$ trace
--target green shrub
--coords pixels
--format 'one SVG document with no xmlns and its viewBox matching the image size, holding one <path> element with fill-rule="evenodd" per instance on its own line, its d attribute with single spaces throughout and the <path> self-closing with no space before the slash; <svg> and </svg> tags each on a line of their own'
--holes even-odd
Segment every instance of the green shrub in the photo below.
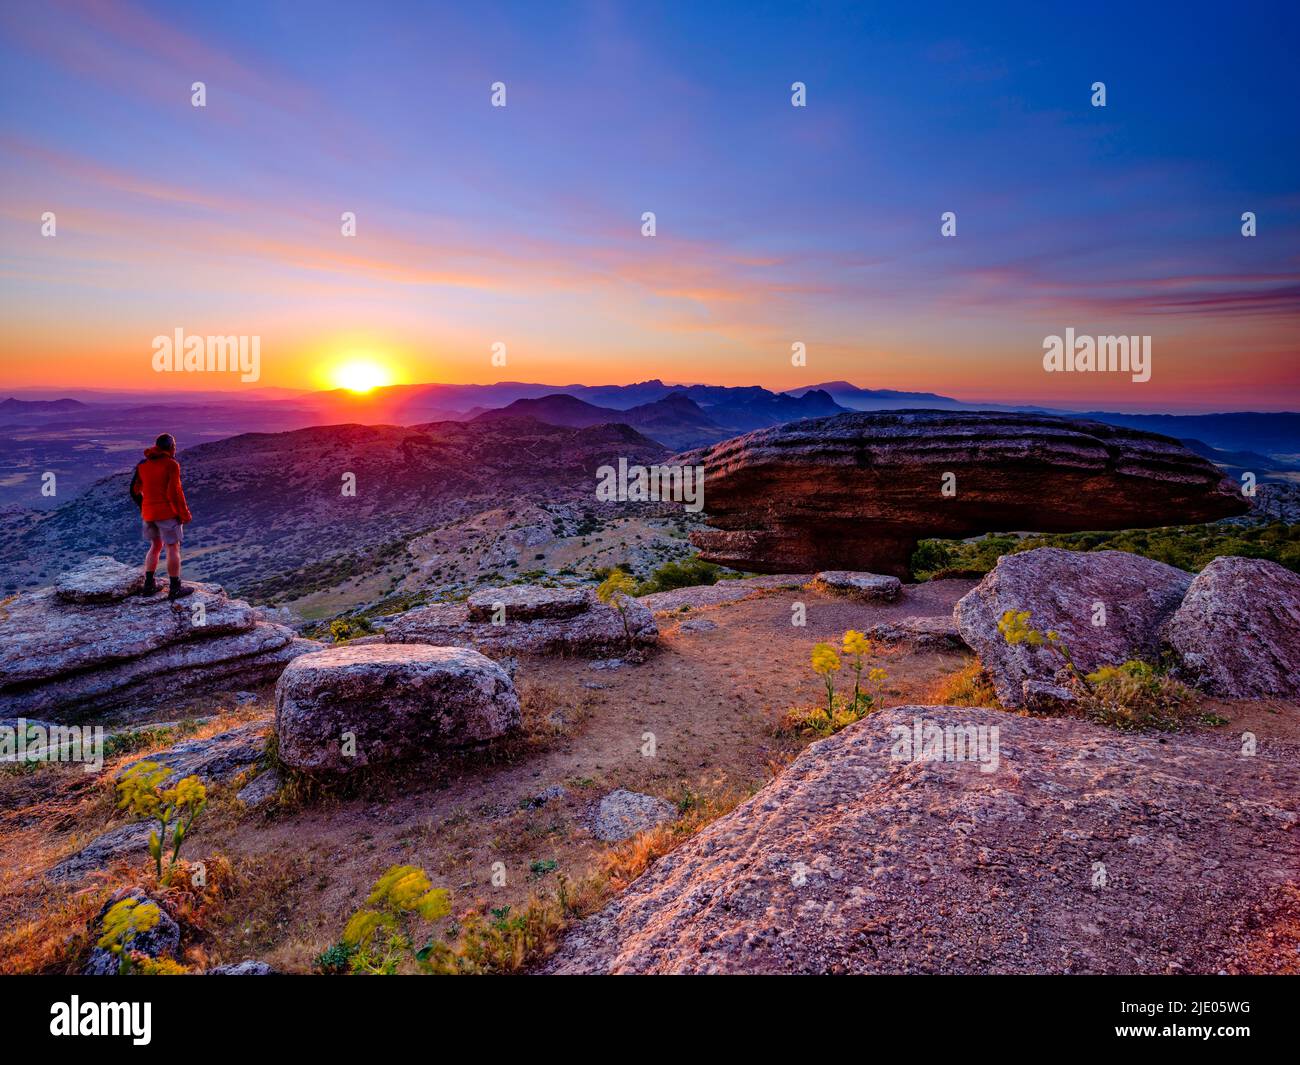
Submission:
<svg viewBox="0 0 1300 1065">
<path fill-rule="evenodd" d="M 641 583 L 636 590 L 636 595 L 640 596 L 687 587 L 715 584 L 724 575 L 721 567 L 695 558 L 679 562 L 668 562 L 656 569 L 649 579 Z"/>
<path fill-rule="evenodd" d="M 1090 692 L 1085 701 L 1085 712 L 1095 721 L 1121 729 L 1157 729 L 1163 731 L 1176 731 L 1201 718 L 1195 693 L 1177 681 L 1161 673 L 1147 662 L 1130 660 L 1119 666 L 1105 666 L 1089 674 Z"/>
<path fill-rule="evenodd" d="M 1300 573 L 1300 525 L 1277 523 L 1248 526 L 1213 524 L 1150 529 L 1037 535 L 1020 538 L 1004 535 L 990 535 L 969 542 L 931 539 L 921 541 L 911 559 L 911 569 L 919 581 L 958 575 L 980 576 L 992 570 L 999 556 L 1048 546 L 1077 551 L 1122 550 L 1197 573 L 1218 555 L 1267 559 Z"/>
</svg>

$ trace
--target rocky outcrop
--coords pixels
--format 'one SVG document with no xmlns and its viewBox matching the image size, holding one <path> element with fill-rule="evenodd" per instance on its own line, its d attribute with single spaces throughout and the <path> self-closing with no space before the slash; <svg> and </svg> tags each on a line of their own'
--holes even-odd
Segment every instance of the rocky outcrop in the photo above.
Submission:
<svg viewBox="0 0 1300 1065">
<path fill-rule="evenodd" d="M 140 904 L 154 904 L 159 910 L 159 920 L 153 927 L 135 936 L 129 943 L 129 951 L 150 958 L 174 957 L 179 946 L 181 930 L 179 925 L 162 903 L 138 889 L 119 889 L 104 905 L 95 922 L 96 940 L 101 932 L 103 918 L 111 907 L 124 898 L 133 898 Z M 107 949 L 96 946 L 92 951 L 84 971 L 84 975 L 118 975 L 120 966 L 119 957 Z"/>
<path fill-rule="evenodd" d="M 603 842 L 620 842 L 675 818 L 678 810 L 670 803 L 657 797 L 619 788 L 603 797 L 597 809 L 592 828 L 593 834 Z"/>
<path fill-rule="evenodd" d="M 637 601 L 656 614 L 667 611 L 679 611 L 682 607 L 699 608 L 721 605 L 741 600 L 764 592 L 802 588 L 810 580 L 810 574 L 772 574 L 748 578 L 722 579 L 711 585 L 699 585 L 667 590 L 639 597 Z"/>
<path fill-rule="evenodd" d="M 1009 707 L 1046 706 L 1045 699 L 1067 679 L 1061 654 L 1045 646 L 1009 645 L 998 630 L 998 622 L 1007 610 L 1031 612 L 1030 626 L 1044 633 L 1055 629 L 1085 674 L 1105 664 L 1120 664 L 1133 657 L 1153 662 L 1159 659 L 1161 625 L 1175 613 L 1192 581 L 1192 575 L 1172 566 L 1122 551 L 1074 552 L 1050 547 L 1002 556 L 993 570 L 956 604 L 953 615 L 963 640 L 976 652 L 993 681 L 1001 704 Z"/>
<path fill-rule="evenodd" d="M 78 879 L 88 873 L 105 867 L 117 859 L 146 851 L 153 825 L 146 822 L 130 822 L 103 833 L 77 851 L 60 861 L 45 874 L 47 879 L 57 882 Z"/>
<path fill-rule="evenodd" d="M 1162 636 L 1178 657 L 1181 678 L 1209 693 L 1221 696 L 1247 698 L 1300 696 L 1300 576 L 1272 561 L 1235 557 L 1217 557 L 1192 581 L 1180 606 L 1166 624 Z"/>
<path fill-rule="evenodd" d="M 846 571 L 820 571 L 811 582 L 811 588 L 826 594 L 838 594 L 868 602 L 878 602 L 887 603 L 896 601 L 902 593 L 902 582 L 896 577 L 857 571 Z"/>
<path fill-rule="evenodd" d="M 872 640 L 918 652 L 961 652 L 969 649 L 958 628 L 956 620 L 950 615 L 942 616 L 910 616 L 894 621 L 882 622 L 867 629 L 865 634 Z"/>
<path fill-rule="evenodd" d="M 170 748 L 131 762 L 118 773 L 118 780 L 135 765 L 144 760 L 169 767 L 173 772 L 163 784 L 193 775 L 206 785 L 226 783 L 260 761 L 266 750 L 265 734 L 267 727 L 265 723 L 255 722 L 208 738 L 183 740 Z"/>
<path fill-rule="evenodd" d="M 476 622 L 491 622 L 498 618 L 503 622 L 561 618 L 570 618 L 589 610 L 592 605 L 589 591 L 582 588 L 556 588 L 534 585 L 517 585 L 478 590 L 467 597 L 466 604 L 469 619 Z"/>
<path fill-rule="evenodd" d="M 658 640 L 658 631 L 650 611 L 634 599 L 623 598 L 623 615 L 613 606 L 602 603 L 587 589 L 560 590 L 521 586 L 476 592 L 469 604 L 439 604 L 412 610 L 386 626 L 382 639 L 388 643 L 416 643 L 473 648 L 493 658 L 521 655 L 557 655 L 593 658 L 617 655 L 627 660 L 640 660 Z M 503 624 L 494 624 L 495 604 L 505 603 Z"/>
<path fill-rule="evenodd" d="M 64 601 L 78 603 L 109 602 L 127 597 L 142 590 L 144 582 L 143 569 L 138 566 L 127 566 L 108 556 L 93 556 L 84 560 L 58 577 L 54 586 L 56 595 Z"/>
<path fill-rule="evenodd" d="M 7 604 L 0 628 L 0 714 L 51 713 L 66 716 L 167 701 L 204 692 L 244 687 L 274 679 L 289 660 L 320 645 L 298 638 L 291 628 L 259 620 L 254 609 L 212 584 L 186 583 L 184 598 L 170 602 L 162 592 L 148 598 L 135 593 L 134 571 L 103 557 L 92 559 L 64 575 L 54 587 L 19 595 Z"/>
<path fill-rule="evenodd" d="M 996 530 L 1030 529 L 1043 532 L 1135 528 L 1213 520 L 1245 512 L 1250 505 L 1215 466 L 1171 438 L 1094 422 L 1032 414 L 930 411 L 849 414 L 794 423 L 758 431 L 674 458 L 673 463 L 705 466 L 705 507 L 711 529 L 691 534 L 704 559 L 736 568 L 763 572 L 861 568 L 904 578 L 919 538 L 960 537 Z"/>
<path fill-rule="evenodd" d="M 296 658 L 280 677 L 276 689 L 276 721 L 279 760 L 297 769 L 343 773 L 362 767 L 418 757 L 437 751 L 481 743 L 505 734 L 521 724 L 520 706 L 512 681 L 501 666 L 474 650 L 451 647 L 374 644 L 333 648 Z"/>
<path fill-rule="evenodd" d="M 760 792 L 659 860 L 604 910 L 578 926 L 546 968 L 559 973 L 1212 973 L 1232 968 L 1251 932 L 1294 910 L 1295 870 L 1300 868 L 1300 762 L 1293 747 L 1268 748 L 1245 760 L 1236 736 L 1183 735 L 1151 737 L 1120 733 L 1076 719 L 1031 718 L 976 708 L 901 706 L 879 712 L 808 749 Z M 997 759 L 948 761 L 912 758 L 918 719 L 926 754 L 925 722 L 940 729 L 936 751 L 995 750 Z"/>
</svg>

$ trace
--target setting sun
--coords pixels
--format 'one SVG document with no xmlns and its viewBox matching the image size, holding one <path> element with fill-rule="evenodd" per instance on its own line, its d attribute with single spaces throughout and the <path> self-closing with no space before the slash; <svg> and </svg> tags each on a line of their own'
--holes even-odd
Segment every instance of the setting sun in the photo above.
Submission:
<svg viewBox="0 0 1300 1065">
<path fill-rule="evenodd" d="M 377 387 L 381 387 L 392 383 L 393 377 L 388 368 L 376 362 L 365 360 L 354 360 L 340 366 L 333 372 L 333 379 L 336 386 L 357 393 L 367 393 Z"/>
</svg>

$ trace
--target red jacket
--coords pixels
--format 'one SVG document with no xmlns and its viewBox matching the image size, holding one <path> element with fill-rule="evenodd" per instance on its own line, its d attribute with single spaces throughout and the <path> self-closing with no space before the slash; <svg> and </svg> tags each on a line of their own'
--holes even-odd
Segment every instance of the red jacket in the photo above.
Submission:
<svg viewBox="0 0 1300 1065">
<path fill-rule="evenodd" d="M 143 520 L 148 521 L 179 519 L 182 524 L 192 522 L 192 516 L 185 499 L 181 481 L 180 465 L 171 454 L 156 447 L 145 449 L 145 460 L 137 464 L 131 488 L 132 495 L 142 497 L 141 511 Z"/>
</svg>

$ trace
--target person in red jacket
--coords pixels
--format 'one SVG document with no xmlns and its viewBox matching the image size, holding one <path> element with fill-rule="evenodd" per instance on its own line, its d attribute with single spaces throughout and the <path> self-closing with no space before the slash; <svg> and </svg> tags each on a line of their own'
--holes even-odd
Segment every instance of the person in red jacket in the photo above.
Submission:
<svg viewBox="0 0 1300 1065">
<path fill-rule="evenodd" d="M 169 584 L 169 600 L 178 598 L 181 588 L 181 544 L 184 525 L 193 520 L 182 489 L 180 467 L 175 458 L 176 444 L 171 434 L 161 434 L 154 445 L 144 451 L 145 458 L 136 466 L 130 493 L 141 508 L 143 539 L 150 543 L 145 562 L 145 595 L 152 595 L 156 591 L 155 572 L 162 550 L 166 544 Z"/>
</svg>

